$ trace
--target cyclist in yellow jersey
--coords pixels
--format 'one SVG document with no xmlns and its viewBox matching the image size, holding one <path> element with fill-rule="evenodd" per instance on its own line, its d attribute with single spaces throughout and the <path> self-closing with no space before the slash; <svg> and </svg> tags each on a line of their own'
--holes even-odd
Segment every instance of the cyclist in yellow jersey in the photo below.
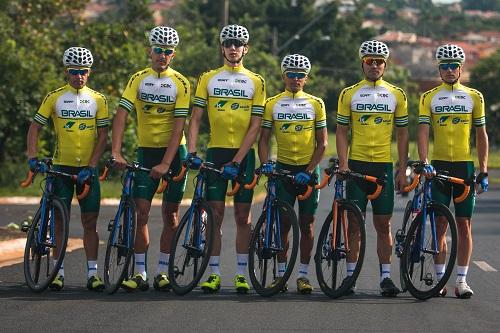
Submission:
<svg viewBox="0 0 500 333">
<path fill-rule="evenodd" d="M 271 173 L 274 167 L 290 171 L 295 177 L 295 183 L 299 185 L 297 189 L 294 183 L 279 180 L 277 187 L 277 196 L 294 207 L 297 194 L 304 193 L 305 185 L 310 183 L 312 177 L 319 177 L 319 163 L 323 157 L 327 144 L 326 114 L 324 104 L 321 99 L 304 92 L 303 89 L 307 81 L 311 66 L 309 59 L 303 55 L 293 54 L 284 57 L 281 64 L 282 77 L 285 84 L 285 91 L 268 99 L 266 103 L 259 143 L 259 157 L 262 164 L 262 168 L 265 173 Z M 299 201 L 299 224 L 301 232 L 300 245 L 300 262 L 297 280 L 297 289 L 300 294 L 311 294 L 313 288 L 308 278 L 308 271 L 311 254 L 314 243 L 314 229 L 315 215 L 319 200 L 319 190 L 315 189 L 307 200 Z M 270 150 L 270 140 L 273 127 L 278 149 L 276 165 L 268 162 Z M 278 262 L 277 280 L 272 283 L 277 284 L 286 271 L 286 262 Z M 283 239 L 288 239 L 286 230 Z"/>
<path fill-rule="evenodd" d="M 96 167 L 106 145 L 109 122 L 109 118 L 106 98 L 101 94 L 91 89 L 86 86 L 93 61 L 92 53 L 87 49 L 80 47 L 71 47 L 64 52 L 63 63 L 68 83 L 67 85 L 51 92 L 45 97 L 30 126 L 27 137 L 27 152 L 31 171 L 46 172 L 46 167 L 42 162 L 37 168 L 38 140 L 40 129 L 52 119 L 56 136 L 56 145 L 53 160 L 55 169 L 72 174 L 78 174 L 76 187 L 77 191 L 81 191 L 83 183 L 91 184 L 89 194 L 79 202 L 81 213 L 81 221 L 84 229 L 83 240 L 87 262 L 87 286 L 89 290 L 100 291 L 104 289 L 104 284 L 97 274 L 97 264 L 99 237 L 96 228 L 100 205 L 100 190 Z M 68 179 L 57 178 L 55 184 L 55 194 L 64 201 L 69 211 L 76 186 Z M 61 290 L 64 285 L 64 263 L 54 280 L 48 287 L 53 290 Z"/>
<path fill-rule="evenodd" d="M 476 136 L 476 145 L 480 172 L 476 180 L 476 189 L 478 194 L 488 190 L 488 179 L 487 166 L 489 145 L 486 130 L 484 102 L 482 94 L 477 90 L 464 86 L 459 81 L 465 59 L 465 53 L 461 47 L 451 44 L 439 46 L 436 52 L 436 58 L 442 83 L 437 87 L 426 92 L 421 96 L 419 110 L 418 144 L 419 158 L 428 164 L 428 149 L 430 126 L 432 126 L 434 140 L 432 162 L 424 167 L 426 177 L 432 177 L 435 170 L 449 172 L 450 176 L 467 179 L 472 177 L 474 173 L 474 166 L 470 152 L 471 130 L 474 125 Z M 455 205 L 455 214 L 458 232 L 457 276 L 455 293 L 458 298 L 469 298 L 474 294 L 466 281 L 466 277 L 473 247 L 471 221 L 475 203 L 475 191 L 471 191 L 468 197 L 461 203 Z M 451 185 L 437 186 L 433 185 L 433 199 L 449 206 L 452 197 L 458 196 L 464 190 L 463 185 Z M 444 274 L 445 266 L 438 256 L 435 263 L 436 275 L 438 279 Z M 446 288 L 439 293 L 443 297 L 446 293 Z M 445 234 L 438 234 L 438 238 L 442 238 Z"/>
<path fill-rule="evenodd" d="M 151 30 L 149 36 L 150 47 L 148 51 L 151 61 L 151 67 L 138 72 L 131 77 L 123 93 L 113 122 L 112 145 L 112 153 L 118 167 L 123 168 L 126 162 L 121 153 L 122 143 L 128 113 L 135 112 L 137 117 L 138 148 L 137 159 L 141 166 L 152 169 L 149 175 L 137 173 L 133 190 L 137 211 L 137 227 L 135 245 L 135 272 L 134 277 L 123 282 L 122 287 L 128 291 L 139 290 L 147 290 L 149 286 L 146 268 L 146 252 L 149 246 L 148 220 L 152 199 L 161 177 L 171 169 L 174 175 L 179 173 L 181 162 L 186 156 L 185 140 L 183 131 L 189 107 L 190 91 L 189 81 L 181 74 L 170 67 L 172 61 L 175 56 L 175 48 L 179 42 L 178 32 L 171 27 L 159 26 Z M 153 285 L 156 290 L 168 291 L 171 287 L 167 276 L 171 243 L 178 226 L 179 205 L 182 199 L 186 183 L 186 177 L 178 182 L 170 181 L 167 189 L 163 195 L 162 209 L 163 229 L 161 234 L 159 259 Z"/>
<path fill-rule="evenodd" d="M 203 290 L 211 292 L 220 290 L 220 279 L 219 258 L 221 246 L 220 230 L 224 215 L 225 205 L 225 194 L 229 180 L 233 180 L 238 176 L 246 175 L 247 180 L 252 177 L 255 164 L 255 156 L 252 147 L 259 133 L 265 98 L 265 84 L 263 78 L 243 67 L 243 58 L 248 52 L 249 33 L 246 28 L 238 25 L 229 25 L 222 28 L 220 35 L 221 51 L 224 58 L 224 65 L 220 68 L 202 74 L 198 82 L 188 133 L 188 158 L 201 162 L 196 155 L 196 145 L 202 114 L 206 109 L 210 125 L 210 139 L 208 146 L 206 159 L 222 169 L 224 179 L 210 174 L 207 184 L 207 199 L 212 208 L 217 227 L 210 260 L 211 275 L 207 281 L 201 284 Z M 247 280 L 248 249 L 251 232 L 251 224 L 250 211 L 253 191 L 242 189 L 234 196 L 234 206 L 237 229 L 236 242 L 237 263 L 235 286 L 237 292 L 245 293 L 250 289 Z"/>
<path fill-rule="evenodd" d="M 362 42 L 359 51 L 361 65 L 365 79 L 358 83 L 343 90 L 339 97 L 337 120 L 336 144 L 341 170 L 350 169 L 359 173 L 380 177 L 387 173 L 388 179 L 387 184 L 379 197 L 371 201 L 373 212 L 373 220 L 377 235 L 377 250 L 380 266 L 380 287 L 382 296 L 396 296 L 400 291 L 394 284 L 390 276 L 392 241 L 390 222 L 392 216 L 394 203 L 394 194 L 393 187 L 397 190 L 401 190 L 406 183 L 405 171 L 407 162 L 408 146 L 408 119 L 406 94 L 401 89 L 383 80 L 383 76 L 389 55 L 389 49 L 384 43 L 374 40 Z M 371 185 L 355 181 L 347 181 L 347 198 L 356 203 L 365 214 L 367 203 L 366 193 L 372 191 Z M 393 168 L 391 153 L 392 132 L 395 125 L 396 132 L 399 162 L 399 171 L 396 177 L 394 186 L 392 178 Z M 353 251 L 347 257 L 347 275 L 350 276 L 356 264 L 358 254 Z M 351 145 L 349 150 L 348 137 L 349 128 L 351 128 Z M 353 288 L 349 293 L 355 292 Z"/>
</svg>

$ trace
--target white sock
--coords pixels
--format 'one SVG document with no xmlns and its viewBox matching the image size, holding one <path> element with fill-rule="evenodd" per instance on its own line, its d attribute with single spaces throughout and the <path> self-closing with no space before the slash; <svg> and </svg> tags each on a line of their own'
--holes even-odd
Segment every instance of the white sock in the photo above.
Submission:
<svg viewBox="0 0 500 333">
<path fill-rule="evenodd" d="M 301 277 L 307 278 L 308 272 L 308 270 L 309 264 L 305 264 L 301 263 L 299 264 L 298 277 L 299 278 L 303 278 Z"/>
<path fill-rule="evenodd" d="M 64 260 L 60 267 L 58 273 L 60 275 L 63 277 L 64 277 Z M 58 260 L 59 259 L 53 258 L 53 265 L 55 266 Z"/>
<path fill-rule="evenodd" d="M 97 261 L 87 261 L 88 275 L 87 277 L 88 279 L 94 275 L 97 275 Z"/>
<path fill-rule="evenodd" d="M 248 263 L 248 254 L 237 254 L 237 260 L 236 275 L 242 275 L 246 276 Z"/>
<path fill-rule="evenodd" d="M 348 261 L 346 264 L 347 272 L 347 276 L 352 276 L 356 267 L 357 263 L 358 262 L 349 263 Z"/>
<path fill-rule="evenodd" d="M 134 254 L 135 260 L 135 269 L 137 274 L 141 274 L 144 280 L 148 279 L 147 278 L 146 267 L 145 258 L 146 254 L 144 253 L 136 253 Z"/>
<path fill-rule="evenodd" d="M 216 274 L 220 276 L 221 276 L 221 273 L 219 264 L 220 256 L 211 256 L 209 261 L 210 271 L 211 269 L 211 274 Z"/>
<path fill-rule="evenodd" d="M 445 269 L 446 265 L 444 264 L 434 264 L 436 273 L 437 281 L 440 281 L 443 276 L 445 272 Z"/>
<path fill-rule="evenodd" d="M 456 272 L 457 270 L 457 276 L 456 283 L 462 282 L 466 282 L 466 278 L 468 270 L 468 266 L 457 266 Z"/>
<path fill-rule="evenodd" d="M 170 254 L 169 254 L 161 252 L 159 254 L 159 259 L 158 263 L 157 270 L 156 274 L 158 275 L 162 273 L 168 273 L 168 269 Z"/>
<path fill-rule="evenodd" d="M 380 282 L 381 282 L 386 278 L 390 278 L 391 264 L 381 264 L 380 267 Z"/>
<path fill-rule="evenodd" d="M 286 270 L 286 262 L 280 263 L 279 261 L 278 266 L 277 278 L 278 277 L 283 277 Z"/>
</svg>

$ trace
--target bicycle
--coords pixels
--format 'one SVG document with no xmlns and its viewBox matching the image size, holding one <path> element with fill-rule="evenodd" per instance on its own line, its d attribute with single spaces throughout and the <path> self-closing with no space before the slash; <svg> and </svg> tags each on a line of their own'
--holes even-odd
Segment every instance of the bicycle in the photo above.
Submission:
<svg viewBox="0 0 500 333">
<path fill-rule="evenodd" d="M 324 171 L 323 181 L 315 187 L 322 188 L 329 184 L 335 175 L 336 179 L 334 185 L 334 197 L 331 210 L 324 222 L 319 235 L 315 257 L 316 270 L 317 278 L 321 289 L 328 297 L 337 298 L 345 295 L 355 284 L 363 265 L 366 243 L 365 220 L 360 208 L 354 203 L 344 198 L 344 180 L 353 179 L 368 181 L 376 185 L 375 192 L 366 196 L 370 200 L 377 199 L 386 183 L 386 176 L 378 178 L 349 171 L 339 171 L 339 159 L 331 159 L 332 165 Z M 347 259 L 351 262 L 357 262 L 355 267 L 348 276 Z M 357 258 L 354 253 L 358 253 Z"/>
<path fill-rule="evenodd" d="M 108 224 L 109 237 L 107 242 L 104 266 L 104 280 L 106 291 L 110 294 L 116 293 L 125 278 L 133 275 L 134 263 L 130 264 L 133 260 L 136 226 L 136 209 L 132 194 L 134 180 L 136 172 L 144 172 L 148 173 L 152 170 L 141 166 L 135 161 L 125 166 L 125 173 L 122 179 L 122 191 L 119 204 L 114 219 L 110 220 Z M 181 179 L 184 175 L 173 177 L 169 173 L 162 178 L 162 182 L 155 193 L 163 193 L 167 186 L 170 179 L 177 181 Z M 110 159 L 106 164 L 104 171 L 99 180 L 104 181 L 107 177 L 109 170 L 114 165 L 114 159 Z"/>
<path fill-rule="evenodd" d="M 179 226 L 171 246 L 169 270 L 168 269 L 169 278 L 173 291 L 179 295 L 185 295 L 195 288 L 205 272 L 209 261 L 215 234 L 215 228 L 212 210 L 205 198 L 204 192 L 208 174 L 210 172 L 221 175 L 222 171 L 216 168 L 214 164 L 209 162 L 203 162 L 199 168 L 199 172 L 195 179 L 194 191 L 194 195 L 189 208 L 180 220 Z M 229 196 L 236 194 L 240 187 L 240 183 L 236 182 L 232 190 L 225 194 Z M 188 160 L 182 164 L 181 174 L 185 173 L 186 169 L 189 165 Z"/>
<path fill-rule="evenodd" d="M 402 288 L 409 291 L 415 298 L 424 300 L 440 294 L 442 289 L 445 296 L 445 286 L 452 272 L 457 252 L 457 229 L 455 219 L 448 207 L 432 199 L 431 183 L 434 181 L 449 182 L 456 184 L 464 185 L 464 190 L 460 197 L 454 198 L 455 204 L 465 200 L 469 193 L 472 180 L 466 180 L 448 176 L 446 173 L 438 173 L 430 179 L 425 179 L 422 183 L 423 162 L 409 162 L 417 175 L 412 184 L 406 187 L 404 191 L 415 190 L 413 199 L 407 203 L 404 214 L 402 228 L 397 231 L 395 236 L 396 244 L 395 248 L 396 254 L 400 259 L 400 270 L 403 283 Z M 439 280 L 435 271 L 435 264 L 438 262 L 445 265 L 444 273 Z"/>
<path fill-rule="evenodd" d="M 69 220 L 69 216 L 68 209 L 62 200 L 55 195 L 54 183 L 57 177 L 66 177 L 71 179 L 76 182 L 77 176 L 52 169 L 52 159 L 47 158 L 37 162 L 37 168 L 43 164 L 47 165 L 45 184 L 42 189 L 43 193 L 40 201 L 40 205 L 36 213 L 30 226 L 28 225 L 23 226 L 23 231 L 27 232 L 27 239 L 24 254 L 24 274 L 27 285 L 33 292 L 42 292 L 50 285 L 57 275 L 64 259 L 68 240 Z M 20 185 L 24 188 L 32 184 L 38 172 L 33 172 L 30 170 L 27 177 Z M 88 193 L 90 188 L 89 184 L 85 183 L 82 192 L 76 196 L 80 200 L 84 198 Z M 51 258 L 57 258 L 56 263 L 51 263 Z"/>
<path fill-rule="evenodd" d="M 297 217 L 293 207 L 278 197 L 276 191 L 278 179 L 287 179 L 293 182 L 296 177 L 287 170 L 279 170 L 273 167 L 273 172 L 264 174 L 268 177 L 266 189 L 266 195 L 261 214 L 252 233 L 249 250 L 249 276 L 255 291 L 262 296 L 268 297 L 285 290 L 286 284 L 293 270 L 298 253 L 299 243 L 299 226 Z M 255 172 L 254 181 L 245 188 L 253 188 L 263 173 L 259 167 Z M 297 196 L 299 200 L 306 200 L 312 192 L 312 187 L 310 183 L 304 193 Z M 283 276 L 278 276 L 280 263 L 285 265 L 285 271 L 281 272 Z M 312 183 L 316 183 L 316 179 L 312 179 Z M 288 234 L 287 239 L 284 234 Z"/>
</svg>

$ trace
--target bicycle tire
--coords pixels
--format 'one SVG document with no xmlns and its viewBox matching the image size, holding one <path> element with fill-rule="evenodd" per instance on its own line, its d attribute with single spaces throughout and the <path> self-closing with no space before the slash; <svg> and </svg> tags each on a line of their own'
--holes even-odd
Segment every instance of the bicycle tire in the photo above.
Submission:
<svg viewBox="0 0 500 333">
<path fill-rule="evenodd" d="M 403 277 L 408 290 L 415 298 L 423 300 L 433 297 L 445 286 L 452 272 L 455 263 L 457 251 L 457 233 L 456 222 L 448 207 L 432 200 L 427 206 L 426 222 L 428 216 L 432 213 L 444 216 L 446 225 L 446 233 L 444 238 L 447 251 L 445 252 L 448 257 L 445 261 L 446 268 L 443 277 L 439 281 L 435 278 L 434 255 L 430 253 L 426 253 L 420 250 L 419 238 L 422 228 L 422 212 L 419 213 L 412 222 L 406 237 L 403 252 L 401 259 L 403 272 Z M 430 225 L 426 226 L 425 244 L 426 248 L 432 249 L 430 242 L 432 242 L 432 237 L 430 229 Z"/>
<path fill-rule="evenodd" d="M 408 223 L 410 219 L 413 205 L 412 200 L 409 200 L 406 205 L 404 213 L 402 226 L 401 230 L 402 230 L 404 235 L 406 235 L 406 232 L 408 228 Z M 407 291 L 407 287 L 403 276 L 402 262 L 403 262 L 400 257 L 399 264 L 400 262 L 399 268 L 400 274 L 400 278 L 401 292 L 403 293 Z M 403 245 L 404 247 L 404 242 Z"/>
<path fill-rule="evenodd" d="M 268 297 L 282 291 L 293 271 L 298 252 L 299 244 L 299 227 L 297 217 L 293 208 L 287 203 L 278 199 L 271 206 L 271 219 L 275 219 L 273 212 L 277 210 L 279 217 L 290 223 L 290 229 L 288 233 L 287 245 L 283 244 L 284 251 L 279 252 L 275 251 L 264 250 L 263 243 L 265 234 L 267 211 L 263 211 L 252 233 L 249 250 L 249 277 L 256 292 L 262 296 Z M 281 279 L 276 284 L 272 284 L 277 278 L 279 258 L 280 255 L 286 258 L 286 268 Z M 273 228 L 270 232 L 270 235 L 274 235 L 274 228 L 276 224 L 272 223 Z M 269 274 L 273 275 L 268 278 Z"/>
<path fill-rule="evenodd" d="M 130 275 L 129 268 L 134 266 L 130 264 L 133 259 L 134 248 L 136 228 L 136 207 L 134 202 L 131 198 L 127 198 L 120 203 L 121 207 L 121 212 L 118 221 L 114 221 L 112 230 L 110 231 L 106 248 L 106 252 L 104 266 L 104 280 L 106 292 L 110 294 L 114 293 L 120 288 L 122 281 Z M 115 237 L 116 240 L 113 239 L 113 230 L 116 230 Z M 130 225 L 130 229 L 127 231 L 127 225 Z M 129 241 L 132 245 L 128 246 Z"/>
<path fill-rule="evenodd" d="M 318 240 L 315 257 L 316 272 L 318 281 L 321 289 L 326 295 L 332 298 L 337 298 L 345 295 L 348 290 L 354 286 L 359 275 L 363 264 L 366 245 L 366 235 L 364 218 L 358 206 L 345 200 L 338 200 L 338 207 L 336 237 L 336 243 L 341 245 L 332 250 L 332 240 L 334 236 L 332 235 L 333 211 L 330 212 L 322 226 Z M 342 217 L 347 215 L 349 213 L 348 225 L 355 224 L 359 227 L 359 253 L 356 266 L 352 275 L 348 279 L 347 272 L 347 253 L 351 250 L 345 248 L 345 241 L 344 230 L 342 222 Z"/>
<path fill-rule="evenodd" d="M 168 272 L 171 285 L 174 292 L 179 295 L 185 295 L 195 288 L 205 272 L 208 265 L 214 240 L 215 230 L 212 209 L 204 199 L 196 204 L 191 220 L 189 218 L 189 210 L 183 215 L 171 246 L 169 267 Z M 184 246 L 184 241 L 186 238 L 186 232 L 189 232 L 188 243 L 193 244 L 196 233 L 202 237 L 201 243 L 202 249 L 189 249 Z M 202 225 L 200 231 L 197 223 L 194 223 L 201 214 Z"/>
<path fill-rule="evenodd" d="M 35 215 L 31 226 L 28 232 L 24 255 L 24 273 L 26 282 L 29 288 L 35 292 L 42 292 L 47 288 L 57 275 L 64 260 L 68 239 L 69 219 L 68 211 L 64 203 L 58 197 L 53 197 L 47 201 L 45 221 L 41 221 L 42 212 L 40 208 Z M 38 243 L 37 238 L 38 231 L 43 228 L 42 238 L 47 239 L 52 234 L 50 229 L 51 225 L 50 220 L 57 215 L 62 216 L 60 226 L 62 228 L 60 232 L 62 239 L 58 241 L 57 239 L 48 246 L 44 245 Z M 53 244 L 60 243 L 57 255 L 58 260 L 55 264 L 51 262 Z M 57 236 L 54 230 L 54 238 Z"/>
</svg>

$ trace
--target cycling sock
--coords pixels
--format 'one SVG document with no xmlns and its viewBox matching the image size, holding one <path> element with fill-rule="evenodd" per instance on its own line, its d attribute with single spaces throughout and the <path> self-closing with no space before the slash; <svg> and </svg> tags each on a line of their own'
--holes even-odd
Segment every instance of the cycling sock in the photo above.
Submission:
<svg viewBox="0 0 500 333">
<path fill-rule="evenodd" d="M 357 263 L 358 262 L 349 263 L 348 261 L 346 264 L 347 272 L 347 276 L 352 276 L 356 267 Z"/>
<path fill-rule="evenodd" d="M 278 263 L 278 270 L 277 277 L 283 277 L 286 270 L 286 263 L 284 262 L 282 263 Z"/>
<path fill-rule="evenodd" d="M 301 263 L 299 264 L 298 277 L 299 278 L 303 278 L 301 277 L 307 278 L 308 272 L 308 270 L 309 264 L 305 264 Z"/>
<path fill-rule="evenodd" d="M 145 262 L 145 258 L 146 254 L 144 253 L 136 253 L 134 254 L 135 260 L 135 267 L 136 273 L 141 274 L 144 280 L 146 280 L 147 276 Z"/>
<path fill-rule="evenodd" d="M 168 271 L 168 267 L 170 255 L 170 254 L 165 253 L 161 252 L 159 254 L 159 258 L 156 275 L 157 273 L 157 275 L 161 273 L 167 273 Z"/>
<path fill-rule="evenodd" d="M 466 282 L 466 278 L 468 270 L 468 266 L 457 266 L 456 272 L 457 270 L 457 276 L 456 283 L 462 282 Z"/>
<path fill-rule="evenodd" d="M 87 265 L 88 271 L 87 278 L 91 278 L 93 275 L 97 275 L 97 261 L 87 261 Z"/>
<path fill-rule="evenodd" d="M 446 265 L 444 264 L 435 264 L 435 269 L 436 273 L 437 281 L 440 281 L 443 276 L 445 272 L 445 269 Z"/>
<path fill-rule="evenodd" d="M 391 264 L 380 264 L 380 282 L 381 282 L 386 278 L 390 278 Z"/>
<path fill-rule="evenodd" d="M 64 277 L 64 260 L 60 267 L 58 273 L 60 275 L 63 277 Z M 58 260 L 59 259 L 54 258 L 53 261 L 53 265 L 55 266 Z"/>
<path fill-rule="evenodd" d="M 236 274 L 238 275 L 242 275 L 246 276 L 248 263 L 248 254 L 237 254 L 237 261 Z"/>
<path fill-rule="evenodd" d="M 221 273 L 219 264 L 220 256 L 211 256 L 209 261 L 210 271 L 211 269 L 211 274 L 216 274 L 220 276 L 221 276 Z"/>
</svg>

